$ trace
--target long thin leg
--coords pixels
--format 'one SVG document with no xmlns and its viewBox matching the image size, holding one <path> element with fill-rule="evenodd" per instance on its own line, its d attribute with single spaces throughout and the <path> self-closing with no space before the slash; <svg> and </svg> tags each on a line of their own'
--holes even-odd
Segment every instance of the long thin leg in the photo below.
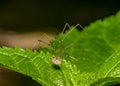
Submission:
<svg viewBox="0 0 120 86">
<path fill-rule="evenodd" d="M 41 39 L 35 41 L 35 42 L 32 48 L 30 49 L 33 50 L 35 49 L 33 48 L 40 47 L 41 43 L 43 43 L 48 46 L 49 46 L 49 43 L 45 42 L 42 38 L 45 36 L 47 37 L 44 37 L 48 39 L 47 40 L 49 39 L 46 33 L 44 33 L 41 37 Z"/>
<path fill-rule="evenodd" d="M 64 26 L 62 33 L 64 33 L 66 28 L 66 27 L 70 28 L 69 22 L 68 24 L 67 22 Z"/>
<path fill-rule="evenodd" d="M 40 43 L 37 39 L 34 43 L 34 44 L 31 49 L 32 50 L 34 50 L 37 44 L 37 47 Z"/>
<path fill-rule="evenodd" d="M 70 26 L 69 23 L 66 23 L 64 26 L 62 33 L 64 33 L 66 28 L 68 27 L 70 30 Z M 80 27 L 82 30 L 83 28 L 83 26 L 79 24 L 77 24 L 74 26 L 75 28 Z"/>
<path fill-rule="evenodd" d="M 50 44 L 46 42 L 41 40 L 38 40 L 39 43 L 43 43 L 47 45 L 48 45 Z"/>
<path fill-rule="evenodd" d="M 77 24 L 73 27 L 77 28 L 78 26 L 83 29 L 82 25 L 78 24 Z"/>
<path fill-rule="evenodd" d="M 68 33 L 67 33 L 63 39 L 62 38 L 61 43 L 71 31 L 79 26 L 79 27 L 83 29 L 82 25 L 78 24 L 76 24 L 72 30 Z M 64 27 L 62 32 L 64 33 L 67 26 L 68 26 L 70 30 L 70 26 L 67 22 Z M 62 52 L 63 54 L 64 50 L 65 50 L 71 46 L 70 44 L 69 46 L 65 47 L 63 51 Z M 74 57 L 70 56 L 70 58 L 71 58 L 76 61 L 78 60 Z M 61 44 L 62 46 L 62 43 Z"/>
</svg>

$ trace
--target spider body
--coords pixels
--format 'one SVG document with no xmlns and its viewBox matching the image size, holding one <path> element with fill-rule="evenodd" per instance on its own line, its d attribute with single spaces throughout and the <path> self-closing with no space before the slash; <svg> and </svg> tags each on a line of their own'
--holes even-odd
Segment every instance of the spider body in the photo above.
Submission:
<svg viewBox="0 0 120 86">
<path fill-rule="evenodd" d="M 58 51 L 59 56 L 63 53 L 62 52 L 64 51 L 72 45 L 70 45 L 66 46 L 63 51 L 60 51 L 63 50 L 61 48 L 62 46 L 62 44 L 65 39 L 69 33 L 71 33 L 72 30 L 79 26 L 82 30 L 83 28 L 80 24 L 76 24 L 74 27 L 74 28 L 71 29 L 59 42 L 57 47 L 61 50 L 59 50 Z M 59 66 L 61 63 L 62 65 L 62 59 L 59 58 L 61 57 L 58 58 L 57 56 L 57 59 L 54 55 L 51 60 L 54 65 Z M 63 29 L 62 33 L 65 33 L 66 27 L 68 27 L 70 29 L 71 26 L 67 23 L 66 23 Z M 68 56 L 75 60 L 77 61 L 77 59 L 72 56 Z M 52 47 L 54 48 L 52 49 L 55 49 L 55 45 L 54 47 L 55 44 L 54 43 Z M 54 53 L 54 54 L 57 53 L 55 50 Z"/>
<path fill-rule="evenodd" d="M 58 70 L 62 69 L 60 67 L 60 66 L 62 62 L 62 60 L 58 58 L 54 57 L 51 59 L 51 60 L 53 64 L 52 63 L 52 67 Z"/>
<path fill-rule="evenodd" d="M 54 57 L 53 56 L 52 61 L 55 65 L 60 65 L 62 63 L 61 59 Z"/>
<path fill-rule="evenodd" d="M 63 53 L 63 51 L 65 51 L 66 49 L 69 48 L 71 45 L 66 46 L 63 51 L 61 51 L 62 50 L 61 48 L 63 43 L 63 42 L 67 36 L 69 35 L 69 33 L 71 33 L 72 30 L 79 26 L 80 28 L 83 28 L 80 24 L 76 24 L 74 27 L 74 28 L 71 29 L 58 43 L 57 49 L 59 48 L 60 50 L 58 50 L 58 52 L 55 50 L 56 48 L 55 48 L 55 43 L 53 42 L 53 44 L 50 45 L 49 44 L 41 40 L 38 40 L 39 43 L 43 43 L 52 47 L 54 55 L 56 55 L 60 57 L 56 57 L 56 56 L 54 56 L 51 58 L 51 61 L 53 64 L 52 65 L 53 67 L 57 69 L 60 69 L 60 65 L 62 64 L 62 59 L 60 55 Z M 62 32 L 64 34 L 67 26 L 70 29 L 70 25 L 67 23 L 65 24 Z M 71 56 L 68 56 L 77 61 L 77 59 Z M 48 38 L 46 34 L 43 35 L 46 35 L 47 38 Z M 57 55 L 57 54 L 59 54 L 59 55 Z M 56 54 L 56 53 L 58 53 Z"/>
</svg>

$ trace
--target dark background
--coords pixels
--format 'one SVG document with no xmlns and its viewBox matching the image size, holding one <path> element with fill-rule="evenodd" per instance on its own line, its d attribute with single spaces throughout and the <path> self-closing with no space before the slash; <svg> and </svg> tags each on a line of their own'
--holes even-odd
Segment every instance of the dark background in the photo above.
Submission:
<svg viewBox="0 0 120 86">
<path fill-rule="evenodd" d="M 119 7 L 120 1 L 118 0 L 0 0 L 0 26 L 5 28 L 6 29 L 10 29 L 20 31 L 25 31 L 26 28 L 26 31 L 35 30 L 40 30 L 44 27 L 55 27 L 61 29 L 62 29 L 65 23 L 67 22 L 71 24 L 72 25 L 79 23 L 83 26 L 85 26 L 89 24 L 89 23 L 98 19 L 106 17 L 116 13 L 119 10 L 120 6 Z"/>
<path fill-rule="evenodd" d="M 92 22 L 98 19 L 102 19 L 111 15 L 115 15 L 118 11 L 120 8 L 120 0 L 0 0 L 0 43 L 1 47 L 3 45 L 11 47 L 12 46 L 18 45 L 22 44 L 21 46 L 22 48 L 26 48 L 28 47 L 27 45 L 34 41 L 31 39 L 37 40 L 42 35 L 38 35 L 36 36 L 32 34 L 38 34 L 38 32 L 44 32 L 48 34 L 49 34 L 57 35 L 59 31 L 61 31 L 63 28 L 66 22 L 67 22 L 71 25 L 75 25 L 78 23 L 82 25 L 84 27 L 88 25 Z M 15 72 L 2 68 L 0 68 L 0 86 L 39 86 L 38 84 L 29 77 L 24 76 Z M 32 36 L 28 35 L 25 35 L 29 33 L 27 32 L 31 32 Z M 19 40 L 21 40 L 21 35 L 23 36 L 22 38 L 22 42 L 18 41 Z M 29 47 L 34 45 L 31 44 Z M 16 33 L 11 33 L 11 31 Z M 23 37 L 25 38 L 26 36 L 26 39 L 23 39 Z M 16 44 L 18 43 L 20 43 L 20 44 Z M 22 46 L 23 44 L 24 46 L 24 47 Z M 26 46 L 25 44 L 26 42 Z"/>
</svg>

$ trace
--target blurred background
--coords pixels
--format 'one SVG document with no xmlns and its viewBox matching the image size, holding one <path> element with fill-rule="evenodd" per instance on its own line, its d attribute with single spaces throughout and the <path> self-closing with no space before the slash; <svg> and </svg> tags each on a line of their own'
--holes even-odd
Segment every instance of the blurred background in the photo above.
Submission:
<svg viewBox="0 0 120 86">
<path fill-rule="evenodd" d="M 81 24 L 84 27 L 88 25 L 98 19 L 102 19 L 111 15 L 115 15 L 120 9 L 120 1 L 118 0 L 0 0 L 0 46 L 6 46 L 10 47 L 19 46 L 22 48 L 32 48 L 36 49 L 38 47 L 34 46 L 34 45 L 37 40 L 42 40 L 48 43 L 49 43 L 49 41 L 53 40 L 55 36 L 57 36 L 62 30 L 66 22 L 67 22 L 71 25 Z M 0 86 L 40 86 L 40 85 L 29 77 L 23 75 L 9 70 L 8 69 L 0 68 Z M 45 44 L 41 44 L 41 46 L 48 46 Z"/>
</svg>

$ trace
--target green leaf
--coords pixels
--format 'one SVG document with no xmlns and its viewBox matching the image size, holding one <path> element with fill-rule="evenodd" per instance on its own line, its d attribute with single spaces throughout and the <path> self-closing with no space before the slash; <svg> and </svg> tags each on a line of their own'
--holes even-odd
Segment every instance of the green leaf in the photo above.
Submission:
<svg viewBox="0 0 120 86">
<path fill-rule="evenodd" d="M 32 77 L 35 80 L 45 86 L 76 86 L 83 83 L 82 78 L 84 78 L 82 74 L 80 72 L 75 65 L 73 65 L 70 61 L 62 60 L 62 64 L 60 65 L 55 65 L 51 60 L 52 55 L 48 52 L 45 53 L 41 51 L 39 52 L 35 52 L 37 51 L 32 52 L 32 51 L 27 49 L 25 50 L 21 49 L 17 47 L 14 49 L 9 48 L 5 47 L 1 48 L 0 49 L 0 63 L 5 67 L 7 68 L 18 72 Z M 87 78 L 88 75 L 90 76 L 90 74 L 83 74 Z M 57 67 L 61 67 L 58 69 L 56 69 L 55 66 Z M 86 82 L 85 84 L 87 84 Z M 82 79 L 79 79 L 80 78 Z"/>
<path fill-rule="evenodd" d="M 109 77 L 105 78 L 102 78 L 95 82 L 90 85 L 91 86 L 118 86 L 120 83 L 120 77 Z"/>
<path fill-rule="evenodd" d="M 119 66 L 120 56 L 119 58 L 120 42 L 120 21 L 120 12 L 117 12 L 119 13 L 115 16 L 110 16 L 109 18 L 105 18 L 104 21 L 99 20 L 87 27 L 86 26 L 82 32 L 76 30 L 75 27 L 71 27 L 71 30 L 67 32 L 64 34 L 61 33 L 53 43 L 51 46 L 55 48 L 52 50 L 56 50 L 57 55 L 58 55 L 63 58 L 69 60 L 75 64 L 81 72 L 93 73 L 96 74 L 92 76 L 91 82 L 93 82 L 99 80 L 100 78 L 113 77 L 120 77 L 119 75 L 120 70 Z M 69 58 L 72 56 L 74 58 Z M 109 73 L 109 75 L 106 74 Z M 107 80 L 109 80 L 108 78 Z M 109 62 L 106 62 L 107 61 Z"/>
<path fill-rule="evenodd" d="M 5 47 L 4 47 L 0 49 L 0 63 L 4 65 L 5 67 L 10 69 L 21 73 L 32 77 L 32 78 L 41 83 L 44 85 L 45 85 L 48 83 L 44 80 L 48 79 L 45 77 L 48 77 L 43 75 L 47 75 L 45 73 L 49 71 L 44 71 L 43 73 L 43 70 L 48 69 L 50 65 L 48 63 L 50 59 L 49 60 L 50 54 L 51 53 L 44 53 L 41 51 L 40 53 L 36 52 L 33 53 L 32 51 L 28 50 L 24 50 L 17 47 L 14 49 L 9 48 Z M 46 64 L 48 65 L 45 65 Z"/>
<path fill-rule="evenodd" d="M 118 83 L 119 82 L 120 84 L 120 50 L 118 51 L 117 51 L 114 53 L 107 59 L 106 60 L 104 63 L 104 65 L 103 63 L 101 67 L 95 74 L 94 82 L 95 80 L 96 82 L 95 81 L 93 86 L 98 86 L 96 85 L 101 86 L 103 86 L 103 84 L 106 86 L 105 84 L 111 84 Z"/>
<path fill-rule="evenodd" d="M 87 27 L 85 27 L 82 31 L 78 31 L 73 25 L 65 34 L 62 33 L 54 40 L 51 42 L 50 47 L 49 49 L 45 48 L 41 49 L 38 53 L 38 51 L 34 51 L 34 52 L 28 49 L 24 50 L 17 47 L 15 49 L 4 47 L 0 48 L 0 63 L 2 67 L 6 67 L 7 68 L 29 76 L 44 86 L 91 86 L 105 86 L 117 83 L 120 81 L 120 34 L 119 36 L 120 30 L 120 11 L 116 16 L 112 16 L 103 20 L 99 20 Z"/>
<path fill-rule="evenodd" d="M 86 26 L 82 32 L 78 31 L 73 27 L 72 26 L 70 31 L 66 32 L 66 34 L 60 34 L 58 38 L 53 42 L 52 47 L 54 47 L 53 51 L 54 50 L 56 50 L 57 55 L 59 55 L 63 58 L 69 59 L 70 60 L 69 56 L 71 56 L 77 59 L 79 61 L 74 61 L 74 62 L 82 72 L 96 72 L 99 68 L 105 61 L 107 59 L 115 52 L 120 49 L 120 34 L 119 36 L 120 30 L 120 19 L 119 21 L 120 15 L 120 11 L 116 16 L 112 16 L 108 18 L 107 18 L 103 21 L 99 20 L 87 27 Z M 63 53 L 60 53 L 61 52 Z"/>
<path fill-rule="evenodd" d="M 102 78 L 107 77 L 120 77 L 120 50 L 118 51 L 117 51 L 114 53 L 107 59 L 106 60 L 102 66 L 101 67 L 101 68 L 96 75 L 98 76 L 96 77 L 104 77 Z"/>
</svg>

